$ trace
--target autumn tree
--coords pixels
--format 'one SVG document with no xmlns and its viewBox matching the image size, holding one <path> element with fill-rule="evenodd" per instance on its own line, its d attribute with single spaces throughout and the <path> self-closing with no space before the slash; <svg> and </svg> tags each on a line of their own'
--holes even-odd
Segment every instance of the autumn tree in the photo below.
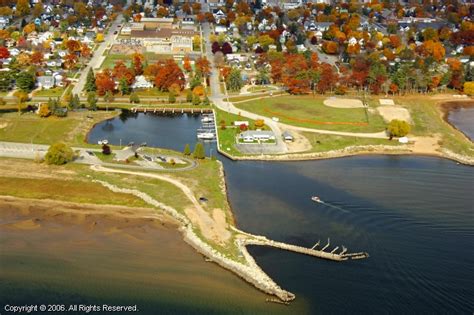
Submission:
<svg viewBox="0 0 474 315">
<path fill-rule="evenodd" d="M 78 60 L 78 59 L 77 55 L 73 53 L 68 53 L 64 58 L 64 65 L 66 69 L 72 69 L 77 64 Z"/>
<path fill-rule="evenodd" d="M 125 79 L 127 84 L 127 85 L 131 85 L 133 83 L 135 76 L 134 72 L 125 65 L 123 61 L 117 61 L 113 69 L 112 74 L 113 78 L 118 81 Z"/>
<path fill-rule="evenodd" d="M 17 0 L 15 15 L 16 13 L 16 16 L 22 17 L 27 15 L 30 14 L 30 4 L 28 0 Z"/>
<path fill-rule="evenodd" d="M 387 130 L 390 136 L 390 138 L 395 137 L 403 137 L 407 135 L 410 131 L 410 126 L 406 121 L 394 119 L 395 120 L 390 121 L 389 126 L 388 124 Z"/>
<path fill-rule="evenodd" d="M 192 69 L 189 56 L 187 55 L 186 55 L 183 60 L 183 67 L 185 71 L 189 73 L 190 71 L 191 73 Z"/>
<path fill-rule="evenodd" d="M 87 99 L 88 109 L 94 111 L 97 109 L 97 101 L 98 101 L 96 93 L 93 91 L 89 91 L 87 95 Z"/>
<path fill-rule="evenodd" d="M 322 47 L 323 51 L 328 54 L 337 54 L 338 52 L 338 45 L 336 42 L 332 41 L 324 41 Z"/>
<path fill-rule="evenodd" d="M 174 84 L 178 85 L 182 91 L 184 87 L 185 81 L 185 77 L 182 71 L 173 59 L 169 59 L 159 64 L 159 69 L 156 75 L 155 80 L 155 86 L 162 91 L 169 91 L 170 86 Z"/>
<path fill-rule="evenodd" d="M 98 95 L 100 96 L 104 96 L 107 92 L 113 92 L 113 91 L 115 87 L 115 83 L 110 72 L 110 70 L 103 70 L 105 71 L 96 74 L 95 81 L 96 86 Z"/>
<path fill-rule="evenodd" d="M 6 59 L 10 57 L 10 53 L 8 49 L 6 47 L 2 46 L 0 46 L 0 59 Z"/>
<path fill-rule="evenodd" d="M 43 60 L 44 57 L 42 52 L 38 51 L 36 51 L 32 53 L 30 59 L 32 64 L 37 65 L 38 65 L 42 64 Z"/>
<path fill-rule="evenodd" d="M 135 75 L 139 75 L 143 74 L 143 65 L 144 57 L 142 54 L 138 53 L 134 53 L 131 58 L 132 60 L 132 64 L 134 72 Z"/>
<path fill-rule="evenodd" d="M 206 57 L 201 57 L 197 59 L 195 63 L 196 71 L 200 73 L 202 76 L 207 77 L 211 74 L 211 70 L 210 63 Z"/>
</svg>

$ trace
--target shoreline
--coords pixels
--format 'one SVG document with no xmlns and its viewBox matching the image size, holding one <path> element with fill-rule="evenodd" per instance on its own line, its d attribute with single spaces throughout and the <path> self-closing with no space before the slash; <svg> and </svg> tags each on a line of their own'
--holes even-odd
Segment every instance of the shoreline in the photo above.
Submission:
<svg viewBox="0 0 474 315">
<path fill-rule="evenodd" d="M 391 146 L 369 145 L 367 146 L 349 146 L 342 149 L 322 152 L 304 153 L 300 153 L 277 155 L 242 156 L 234 156 L 226 152 L 222 151 L 218 148 L 219 153 L 234 161 L 275 161 L 282 162 L 305 161 L 331 159 L 355 156 L 372 155 L 397 155 L 402 156 L 406 155 L 423 156 L 428 156 L 442 158 L 457 162 L 467 166 L 474 166 L 474 157 L 471 157 L 460 155 L 446 149 L 441 152 L 417 152 L 407 146 Z"/>
<path fill-rule="evenodd" d="M 472 139 L 466 134 L 449 121 L 448 117 L 450 113 L 452 110 L 456 110 L 462 108 L 474 108 L 474 100 L 454 100 L 456 101 L 451 101 L 440 103 L 437 104 L 441 112 L 441 116 L 442 118 L 450 127 L 459 132 L 469 141 L 474 143 L 474 139 Z"/>
</svg>

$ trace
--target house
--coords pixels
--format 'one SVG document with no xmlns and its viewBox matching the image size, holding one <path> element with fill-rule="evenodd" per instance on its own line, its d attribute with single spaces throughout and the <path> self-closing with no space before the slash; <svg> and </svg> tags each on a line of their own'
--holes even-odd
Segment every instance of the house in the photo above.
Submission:
<svg viewBox="0 0 474 315">
<path fill-rule="evenodd" d="M 141 75 L 135 77 L 135 81 L 132 85 L 131 87 L 134 89 L 141 89 L 152 88 L 153 86 L 153 84 L 146 79 L 145 76 Z"/>
<path fill-rule="evenodd" d="M 215 33 L 219 33 L 218 34 L 222 33 L 226 33 L 228 30 L 226 26 L 222 25 L 216 25 L 215 28 Z"/>
<path fill-rule="evenodd" d="M 54 76 L 40 76 L 38 77 L 37 78 L 37 84 L 39 88 L 46 89 L 50 89 L 54 87 L 55 85 L 55 81 L 53 77 Z"/>
<path fill-rule="evenodd" d="M 241 133 L 240 132 L 239 138 L 244 142 L 256 142 L 254 141 L 262 142 L 266 142 L 271 140 L 275 140 L 275 136 L 273 132 L 272 131 L 268 131 L 256 130 L 255 131 L 251 130 L 252 131 L 245 131 Z"/>
</svg>

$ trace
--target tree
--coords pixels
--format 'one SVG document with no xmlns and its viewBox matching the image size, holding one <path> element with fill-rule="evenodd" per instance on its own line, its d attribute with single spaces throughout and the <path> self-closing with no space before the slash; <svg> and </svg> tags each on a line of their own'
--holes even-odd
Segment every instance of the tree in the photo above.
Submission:
<svg viewBox="0 0 474 315">
<path fill-rule="evenodd" d="M 39 65 L 42 64 L 44 56 L 43 57 L 43 53 L 39 51 L 36 51 L 32 53 L 30 59 L 31 63 L 35 65 Z"/>
<path fill-rule="evenodd" d="M 133 92 L 132 94 L 131 92 L 129 99 L 130 103 L 134 103 L 136 104 L 140 103 L 140 100 L 138 94 Z"/>
<path fill-rule="evenodd" d="M 13 80 L 12 72 L 10 71 L 1 71 L 0 74 L 0 91 L 5 92 L 7 92 L 11 87 Z"/>
<path fill-rule="evenodd" d="M 100 43 L 104 41 L 104 37 L 103 33 L 98 33 L 96 36 L 95 41 L 96 43 Z"/>
<path fill-rule="evenodd" d="M 26 92 L 30 92 L 34 87 L 35 83 L 35 77 L 30 73 L 25 71 L 20 73 L 19 73 L 16 80 L 16 84 L 19 89 Z"/>
<path fill-rule="evenodd" d="M 84 88 L 85 91 L 90 92 L 94 92 L 97 90 L 96 83 L 96 78 L 92 69 L 93 68 L 89 68 L 89 71 L 86 78 L 86 82 Z"/>
<path fill-rule="evenodd" d="M 34 17 L 38 17 L 42 14 L 44 10 L 43 8 L 43 4 L 40 2 L 39 2 L 35 4 L 33 8 L 33 12 L 32 13 Z"/>
<path fill-rule="evenodd" d="M 174 92 L 170 91 L 168 97 L 168 102 L 172 104 L 174 104 L 176 102 L 176 98 Z"/>
<path fill-rule="evenodd" d="M 111 154 L 111 150 L 110 146 L 106 145 L 108 144 L 103 144 L 102 147 L 102 154 L 106 155 L 110 155 Z"/>
<path fill-rule="evenodd" d="M 6 47 L 2 46 L 0 46 L 0 59 L 6 59 L 10 57 L 10 53 L 8 49 Z"/>
<path fill-rule="evenodd" d="M 242 78 L 240 70 L 236 68 L 232 68 L 226 81 L 226 85 L 228 90 L 231 91 L 240 91 L 244 84 Z"/>
<path fill-rule="evenodd" d="M 186 96 L 186 102 L 191 103 L 193 100 L 193 94 L 191 90 L 188 90 Z"/>
<path fill-rule="evenodd" d="M 186 55 L 183 60 L 183 68 L 187 73 L 188 71 L 188 73 L 192 71 L 192 69 L 189 56 L 187 55 Z"/>
<path fill-rule="evenodd" d="M 188 144 L 186 144 L 184 149 L 183 153 L 185 156 L 189 156 L 191 153 L 190 145 Z"/>
<path fill-rule="evenodd" d="M 197 159 L 204 159 L 205 157 L 205 152 L 203 144 L 200 142 L 198 142 L 195 146 L 194 152 L 193 153 L 193 157 Z"/>
<path fill-rule="evenodd" d="M 391 138 L 394 137 L 403 137 L 407 135 L 410 131 L 410 126 L 406 121 L 394 119 L 389 124 L 387 128 L 387 130 Z"/>
<path fill-rule="evenodd" d="M 80 100 L 78 95 L 76 94 L 74 94 L 70 99 L 68 105 L 68 109 L 71 110 L 75 110 L 79 108 L 80 108 Z"/>
<path fill-rule="evenodd" d="M 60 165 L 66 164 L 67 163 L 73 160 L 74 156 L 73 150 L 65 144 L 60 142 L 54 144 L 50 146 L 45 156 L 45 160 L 47 164 Z"/>
<path fill-rule="evenodd" d="M 16 5 L 16 9 L 15 14 L 20 17 L 26 16 L 26 15 L 30 14 L 30 5 L 29 0 L 18 0 Z"/>
<path fill-rule="evenodd" d="M 89 110 L 95 111 L 97 108 L 97 102 L 98 100 L 95 92 L 93 91 L 92 91 L 88 93 L 87 97 L 87 101 Z"/>
<path fill-rule="evenodd" d="M 210 105 L 210 101 L 207 95 L 204 97 L 204 99 L 202 103 L 204 106 L 208 106 Z"/>
<path fill-rule="evenodd" d="M 18 112 L 20 115 L 22 106 L 28 99 L 28 94 L 21 90 L 17 90 L 19 91 L 15 91 L 14 96 L 16 97 L 17 101 Z"/>
<path fill-rule="evenodd" d="M 122 95 L 126 95 L 130 94 L 131 90 L 131 88 L 128 83 L 125 77 L 122 77 L 119 82 L 119 90 L 121 94 Z"/>
<path fill-rule="evenodd" d="M 181 91 L 184 87 L 185 81 L 185 77 L 182 71 L 173 59 L 167 59 L 164 63 L 160 63 L 158 67 L 158 71 L 155 78 L 155 86 L 162 91 L 168 91 L 171 86 L 175 84 L 180 87 Z"/>
<path fill-rule="evenodd" d="M 138 53 L 134 53 L 132 56 L 132 62 L 134 73 L 135 75 L 139 75 L 143 74 L 143 63 L 144 57 L 143 55 Z"/>
<path fill-rule="evenodd" d="M 201 75 L 205 77 L 209 76 L 211 72 L 210 63 L 206 57 L 201 57 L 197 59 L 195 64 L 196 68 L 196 69 Z"/>
<path fill-rule="evenodd" d="M 115 87 L 115 83 L 113 79 L 109 70 L 105 70 L 105 71 L 96 74 L 95 83 L 97 88 L 97 92 L 99 96 L 104 96 L 107 91 L 111 92 L 113 91 Z"/>
<path fill-rule="evenodd" d="M 474 95 L 474 82 L 470 81 L 471 82 L 465 82 L 464 85 L 464 93 L 468 95 Z"/>
<path fill-rule="evenodd" d="M 41 103 L 38 111 L 38 115 L 43 118 L 47 117 L 51 115 L 51 112 L 47 104 L 43 103 L 42 105 Z"/>
<path fill-rule="evenodd" d="M 196 106 L 200 105 L 201 104 L 201 100 L 199 96 L 200 95 L 193 94 L 192 104 Z"/>
<path fill-rule="evenodd" d="M 322 47 L 323 51 L 328 54 L 336 54 L 338 51 L 338 45 L 336 42 L 332 41 L 324 41 Z"/>
</svg>

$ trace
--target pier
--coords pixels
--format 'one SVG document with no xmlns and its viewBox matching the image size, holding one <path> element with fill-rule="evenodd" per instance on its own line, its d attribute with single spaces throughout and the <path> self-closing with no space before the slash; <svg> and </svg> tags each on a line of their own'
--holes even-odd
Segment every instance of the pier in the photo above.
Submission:
<svg viewBox="0 0 474 315">
<path fill-rule="evenodd" d="M 246 237 L 242 241 L 242 245 L 255 245 L 272 247 L 294 252 L 311 256 L 334 261 L 342 261 L 360 259 L 368 258 L 369 256 L 368 252 L 347 253 L 347 248 L 343 245 L 341 251 L 337 252 L 340 247 L 338 246 L 331 250 L 326 251 L 330 246 L 330 239 L 328 239 L 328 243 L 321 249 L 317 249 L 320 244 L 319 240 L 313 247 L 309 248 L 304 247 L 271 240 L 265 237 L 261 236 L 255 236 L 250 234 L 244 233 L 251 237 Z"/>
<path fill-rule="evenodd" d="M 174 108 L 168 107 L 164 108 L 150 107 L 134 107 L 130 109 L 134 113 L 140 112 L 145 113 L 166 114 L 166 113 L 177 114 L 182 114 L 187 113 L 194 114 L 198 114 L 213 113 L 213 110 L 210 108 L 191 108 L 193 107 L 185 108 Z"/>
</svg>

